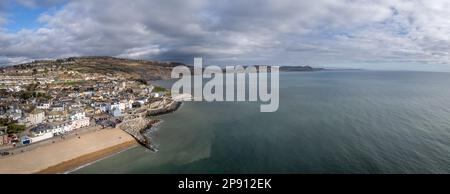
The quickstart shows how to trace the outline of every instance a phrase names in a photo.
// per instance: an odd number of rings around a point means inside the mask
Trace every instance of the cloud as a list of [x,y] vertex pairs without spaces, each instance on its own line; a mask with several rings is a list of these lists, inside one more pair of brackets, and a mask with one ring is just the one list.
[[45,7],[53,6],[61,3],[65,1],[66,0],[15,0],[17,3],[25,6],[30,8]]
[[58,5],[66,1],[67,0],[3,0],[1,1],[0,2],[0,30],[3,25],[4,25],[12,21],[9,17],[12,13],[10,13],[14,11],[12,7],[19,5],[19,6],[23,6],[30,9],[41,8],[47,8],[52,7],[56,5]]
[[[267,0],[230,1],[220,0],[214,1],[198,0],[190,1],[136,0],[129,2],[118,0],[78,0],[67,2],[59,11],[44,13],[37,20],[43,24],[41,28],[34,30],[24,29],[16,33],[0,32],[0,56],[4,59],[19,59],[52,58],[76,55],[106,55],[135,58],[170,60],[192,63],[192,58],[196,56],[205,56],[213,63],[227,64],[231,62],[253,64],[312,64],[323,65],[341,63],[347,64],[371,61],[376,62],[420,63],[449,64],[450,38],[450,3],[446,0],[423,1],[409,0],[382,0],[378,1],[360,0],[321,0],[309,1],[287,0],[272,1]],[[49,0],[39,4],[31,0],[21,0],[17,2],[29,7],[50,6],[62,1]]]
[[0,1],[0,27],[1,29],[2,25],[6,24],[7,21],[6,16],[6,2],[4,1]]

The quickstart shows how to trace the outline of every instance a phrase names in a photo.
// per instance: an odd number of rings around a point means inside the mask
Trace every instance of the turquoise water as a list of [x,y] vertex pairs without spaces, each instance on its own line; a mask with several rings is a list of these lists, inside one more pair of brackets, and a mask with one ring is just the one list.
[[450,73],[360,71],[325,71],[313,72],[283,73],[280,78],[280,109],[273,113],[259,113],[259,103],[251,102],[217,102],[213,103],[199,102],[186,102],[178,112],[161,117],[166,121],[151,135],[161,151],[152,153],[140,147],[129,150],[81,169],[73,173],[450,173]]

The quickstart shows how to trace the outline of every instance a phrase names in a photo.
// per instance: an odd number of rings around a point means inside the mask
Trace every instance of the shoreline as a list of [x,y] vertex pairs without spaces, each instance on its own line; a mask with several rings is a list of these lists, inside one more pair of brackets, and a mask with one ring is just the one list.
[[64,174],[72,172],[79,168],[96,162],[109,157],[138,146],[140,144],[136,141],[132,140],[132,141],[125,142],[114,146],[109,147],[105,149],[90,153],[83,155],[78,157],[58,164],[47,168],[34,174]]
[[[148,139],[144,142],[135,135],[124,129],[118,128],[109,128],[98,130],[87,131],[58,141],[53,140],[28,147],[24,147],[19,153],[5,157],[0,157],[0,174],[67,174],[99,161],[135,147],[142,145],[154,151],[158,150],[151,145],[143,144],[148,143]],[[183,103],[174,101],[167,107],[154,110],[147,110],[145,115],[157,116],[174,112],[180,108]],[[150,124],[151,127],[144,131],[140,130],[139,134],[154,131],[163,121],[157,120],[153,123],[146,123],[146,127]],[[126,128],[135,128],[130,126]]]
[[0,157],[0,174],[46,174],[65,173],[85,165],[102,159],[132,148],[138,146],[139,144],[133,137],[120,129],[114,128],[99,130],[80,135],[80,137],[74,137],[58,142],[40,146],[32,150],[6,157]]

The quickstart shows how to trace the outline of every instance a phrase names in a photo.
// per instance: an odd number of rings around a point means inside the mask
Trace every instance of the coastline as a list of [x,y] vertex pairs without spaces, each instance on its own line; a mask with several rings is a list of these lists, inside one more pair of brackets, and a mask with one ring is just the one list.
[[[140,145],[142,145],[154,151],[159,151],[150,143],[150,140],[143,133],[154,131],[156,127],[164,121],[158,119],[153,122],[143,120],[145,127],[151,126],[145,129],[138,125],[143,123],[133,121],[131,126],[101,129],[90,130],[79,132],[72,136],[67,136],[63,139],[55,139],[51,140],[27,147],[18,148],[10,153],[14,154],[4,157],[0,157],[0,174],[46,174],[69,173],[106,158],[122,152]],[[171,101],[162,108],[146,110],[144,116],[157,116],[174,112],[182,106],[183,102],[174,101]],[[135,119],[142,119],[141,116]]]
[[[133,135],[129,134],[134,139],[120,144],[109,147],[105,149],[94,152],[66,161],[62,162],[58,164],[47,168],[36,173],[38,174],[45,174],[68,173],[72,172],[75,170],[109,157],[135,147],[143,144],[137,140]],[[163,110],[159,110],[151,116],[156,116],[171,113],[176,111],[182,106],[183,102],[176,102],[171,104],[168,108],[164,108]],[[158,120],[154,123],[151,123],[151,127],[147,130],[150,132],[156,129],[160,124],[164,122],[163,120]],[[155,149],[151,145],[150,148]],[[122,131],[126,132],[125,130]],[[145,129],[144,134],[146,130]]]
[[139,145],[137,141],[131,136],[125,132],[119,129],[114,128],[112,129],[104,129],[99,131],[95,131],[80,135],[80,138],[76,137],[73,137],[64,141],[58,142],[52,144],[44,145],[32,150],[6,157],[0,157],[0,174],[27,174],[38,173],[42,174],[63,173],[104,158]]
[[66,173],[71,172],[79,168],[95,162],[106,158],[135,147],[139,145],[136,141],[129,141],[111,147],[84,155],[58,164],[47,168],[36,173],[39,174],[51,174]]

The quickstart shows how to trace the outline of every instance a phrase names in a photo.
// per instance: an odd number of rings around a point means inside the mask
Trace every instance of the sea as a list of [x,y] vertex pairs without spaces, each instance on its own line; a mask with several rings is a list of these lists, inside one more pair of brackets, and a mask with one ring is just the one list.
[[[280,103],[278,111],[270,113],[260,113],[260,102],[185,102],[178,111],[159,117],[165,121],[148,134],[160,151],[154,153],[142,147],[137,147],[104,159],[72,172],[80,174],[91,173],[113,173],[176,174],[193,173],[197,174],[216,173],[280,173],[284,174],[305,173],[347,173],[351,174],[382,173],[450,173],[450,73],[401,71],[332,70],[312,72],[285,72],[280,74]],[[170,82],[162,80],[159,84],[167,86]]]

